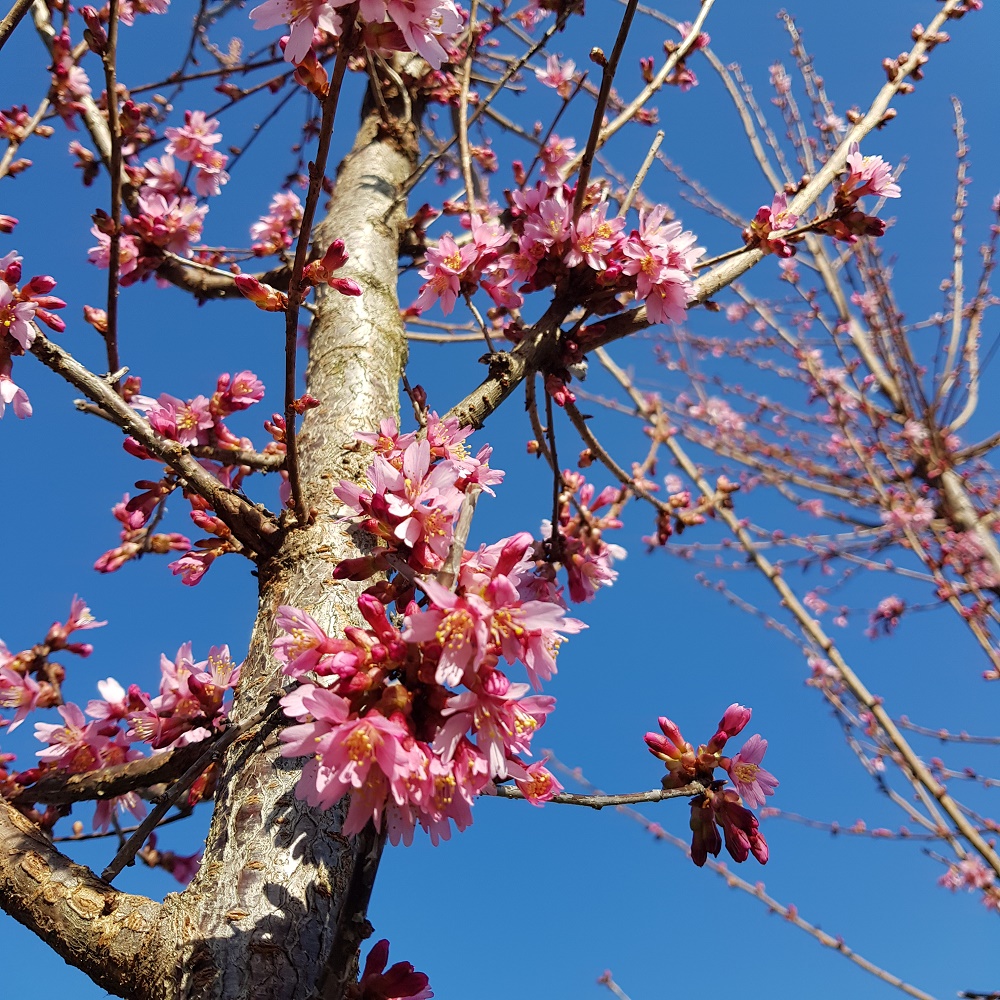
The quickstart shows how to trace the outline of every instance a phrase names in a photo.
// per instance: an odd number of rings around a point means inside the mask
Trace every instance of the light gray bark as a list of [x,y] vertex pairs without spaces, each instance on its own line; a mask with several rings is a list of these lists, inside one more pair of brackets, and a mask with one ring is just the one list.
[[[202,868],[188,890],[165,901],[161,927],[165,944],[157,960],[168,977],[162,997],[204,1000],[300,1000],[313,996],[339,997],[363,929],[364,909],[382,843],[370,830],[351,840],[341,834],[345,808],[320,813],[294,798],[300,762],[283,760],[273,735],[260,734],[255,742],[235,746],[226,759]],[[312,331],[306,386],[323,404],[306,415],[298,442],[303,498],[316,517],[310,526],[292,531],[276,556],[261,564],[258,616],[233,713],[236,723],[254,714],[282,678],[270,650],[278,606],[288,604],[306,609],[330,634],[340,634],[346,624],[360,624],[356,604],[358,586],[330,580],[337,561],[358,554],[356,539],[336,519],[340,508],[332,490],[342,478],[359,478],[368,462],[355,446],[354,432],[374,428],[382,417],[398,415],[398,383],[407,352],[396,292],[399,234],[406,217],[403,206],[388,214],[399,188],[414,166],[416,145],[407,128],[393,137],[385,134],[377,116],[369,113],[338,176],[326,220],[317,228],[316,245],[323,249],[335,238],[343,238],[351,258],[343,273],[355,278],[365,291],[359,299],[328,292],[321,294]]]

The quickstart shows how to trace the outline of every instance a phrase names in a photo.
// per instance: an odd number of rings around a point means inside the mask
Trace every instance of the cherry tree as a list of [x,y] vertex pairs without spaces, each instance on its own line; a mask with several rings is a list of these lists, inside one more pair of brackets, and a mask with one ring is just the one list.
[[[921,321],[907,320],[892,283],[891,213],[907,214],[907,172],[879,152],[898,115],[916,114],[924,72],[990,14],[975,0],[923,3],[865,103],[839,110],[791,16],[780,15],[792,60],[745,59],[770,68],[766,99],[712,48],[713,0],[687,4],[687,21],[630,0],[585,10],[582,0],[455,4],[452,0],[202,1],[183,12],[166,0],[114,0],[102,7],[18,0],[0,24],[0,46],[37,51],[45,82],[33,101],[1,110],[4,251],[0,258],[0,412],[4,433],[59,410],[63,449],[81,421],[112,456],[88,460],[100,475],[106,537],[85,539],[101,581],[158,577],[197,597],[201,631],[217,626],[213,592],[254,584],[258,602],[249,639],[228,635],[164,650],[155,684],[120,667],[96,682],[80,664],[100,647],[99,621],[82,596],[42,635],[26,636],[12,613],[0,649],[0,906],[103,990],[124,997],[431,997],[423,955],[398,954],[367,913],[397,883],[376,880],[386,847],[445,852],[500,810],[620,809],[687,854],[702,881],[716,874],[869,973],[916,998],[928,996],[768,894],[758,879],[779,821],[921,844],[945,893],[969,892],[988,920],[1000,907],[1000,866],[982,766],[934,757],[930,741],[996,744],[997,738],[912,722],[877,693],[844,634],[864,630],[873,651],[914,618],[954,616],[957,636],[985,659],[975,683],[998,679],[995,427],[981,414],[998,221],[967,220],[969,153],[963,104],[953,99],[956,169],[943,308]],[[673,555],[699,566],[698,581],[784,638],[806,666],[809,694],[830,709],[865,775],[901,814],[896,827],[823,823],[784,801],[767,746],[781,735],[752,723],[753,680],[730,692],[703,660],[683,674],[714,701],[710,717],[688,717],[675,682],[648,698],[628,680],[603,681],[605,698],[635,703],[647,721],[634,735],[625,787],[604,792],[544,745],[568,655],[584,670],[608,587],[623,588],[629,524],[653,561]],[[685,165],[687,137],[671,136],[666,113],[710,78],[722,89],[762,181],[757,200],[734,207]],[[15,195],[67,141],[78,214],[60,209],[59,231],[88,241],[72,282],[47,264],[42,210]],[[615,637],[614,672],[670,646],[648,637],[663,594],[645,592]],[[158,901],[115,885],[136,864],[169,873],[179,890]],[[172,310],[167,369],[141,344],[143,316]],[[181,43],[168,76],[141,77],[162,32]],[[211,813],[203,848],[185,854],[176,831]],[[244,171],[263,141],[279,170],[266,182]],[[506,528],[484,538],[482,509],[507,497]],[[224,323],[254,330],[252,343],[209,347]],[[527,439],[530,488],[503,481]],[[501,913],[497,949],[532,939]],[[519,908],[494,890],[461,909]],[[509,857],[484,878],[527,882]],[[71,859],[98,849],[98,867]]]

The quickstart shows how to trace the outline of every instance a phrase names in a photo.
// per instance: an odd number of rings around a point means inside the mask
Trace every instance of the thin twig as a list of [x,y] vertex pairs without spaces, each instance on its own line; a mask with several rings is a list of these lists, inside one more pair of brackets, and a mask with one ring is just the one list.
[[0,50],[4,46],[12,33],[22,19],[33,4],[34,0],[16,0],[12,8],[0,23]]

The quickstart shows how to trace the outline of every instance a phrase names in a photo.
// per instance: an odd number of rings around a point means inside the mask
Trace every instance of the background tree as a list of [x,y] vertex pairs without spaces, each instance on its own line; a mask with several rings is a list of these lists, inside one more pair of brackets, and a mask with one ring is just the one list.
[[[926,882],[938,875],[993,902],[993,829],[983,806],[951,800],[958,768],[925,760],[890,698],[884,706],[811,616],[852,619],[839,605],[870,607],[872,630],[890,631],[922,603],[956,612],[996,674],[991,627],[994,547],[989,512],[995,487],[982,457],[991,443],[989,418],[976,436],[990,249],[982,280],[965,278],[963,113],[958,109],[960,171],[954,225],[954,252],[944,310],[927,324],[906,326],[887,282],[890,270],[873,239],[887,216],[875,200],[895,192],[887,169],[850,151],[852,140],[862,140],[865,153],[882,149],[865,136],[887,121],[887,111],[909,110],[921,95],[901,100],[922,75],[924,56],[954,58],[944,28],[958,32],[989,12],[947,26],[948,19],[977,4],[937,5],[938,18],[913,31],[912,47],[886,65],[881,89],[872,80],[843,121],[802,47],[793,52],[806,94],[796,96],[787,73],[770,70],[781,127],[770,133],[738,75],[717,62],[700,29],[713,6],[701,4],[698,24],[675,33],[660,16],[644,23],[671,40],[664,58],[634,64],[650,54],[646,35],[624,50],[637,4],[578,20],[579,10],[470,11],[477,45],[447,4],[427,5],[443,38],[415,31],[399,5],[308,5],[314,21],[293,24],[286,54],[299,61],[294,70],[276,52],[246,55],[223,31],[256,41],[233,4],[201,5],[182,70],[167,83],[119,91],[119,81],[159,56],[152,42],[167,4],[113,4],[106,13],[15,4],[1,37],[29,9],[52,68],[24,111],[3,112],[10,146],[2,167],[24,188],[40,170],[27,170],[24,155],[46,137],[48,114],[81,126],[86,143],[71,148],[86,180],[100,177],[111,193],[95,218],[93,259],[112,260],[102,315],[91,271],[73,305],[91,304],[88,321],[101,334],[101,352],[81,336],[71,352],[89,359],[90,372],[31,322],[60,326],[49,281],[27,279],[35,270],[53,272],[65,286],[42,214],[29,223],[38,195],[16,200],[25,275],[6,257],[3,401],[23,416],[32,395],[37,411],[47,384],[32,376],[30,359],[20,359],[25,348],[89,399],[83,409],[117,423],[132,439],[122,469],[125,486],[136,478],[135,456],[147,459],[139,496],[118,511],[123,543],[103,557],[102,568],[176,548],[175,574],[192,584],[211,566],[211,575],[194,593],[245,586],[236,559],[219,555],[251,555],[260,589],[260,609],[227,724],[221,690],[237,683],[231,662],[219,652],[188,682],[182,667],[167,667],[160,701],[102,686],[97,718],[81,735],[86,722],[64,707],[62,718],[47,712],[41,770],[10,761],[4,795],[2,904],[106,990],[137,996],[340,996],[355,974],[355,956],[383,840],[370,825],[343,837],[348,800],[322,813],[291,791],[299,780],[299,764],[282,756],[275,730],[285,723],[269,695],[292,682],[278,671],[283,660],[293,674],[318,663],[294,664],[293,626],[280,606],[301,608],[335,641],[346,627],[382,629],[393,670],[378,675],[378,656],[356,675],[373,680],[370,688],[351,689],[352,712],[393,720],[393,709],[431,746],[431,729],[445,718],[433,693],[441,681],[454,688],[457,674],[414,622],[436,622],[430,609],[412,613],[405,656],[371,604],[359,618],[356,597],[375,569],[393,579],[374,586],[402,612],[415,581],[438,608],[449,609],[448,596],[417,579],[433,574],[442,587],[468,588],[451,561],[461,550],[399,543],[433,537],[392,531],[407,520],[340,486],[341,480],[363,482],[372,454],[354,435],[396,414],[406,337],[487,341],[486,382],[467,363],[483,351],[454,355],[446,376],[409,367],[406,402],[425,422],[424,403],[463,422],[496,426],[511,408],[494,409],[523,384],[527,390],[531,424],[509,427],[543,456],[558,453],[556,473],[583,447],[580,466],[604,462],[615,501],[654,505],[633,519],[652,544],[698,559],[718,544],[717,566],[735,544],[744,553],[735,561],[764,570],[781,610],[767,611],[763,589],[730,599],[756,610],[768,623],[788,630],[810,662],[811,679],[847,726],[851,745],[872,775],[905,811],[914,833],[932,840],[932,863],[917,872]],[[71,800],[144,792],[161,811],[181,811],[214,791],[216,806],[205,859],[190,888],[162,904],[115,890],[55,854],[33,824],[58,835]],[[658,222],[655,201],[631,180],[655,176],[660,184],[685,147],[640,126],[655,124],[651,101],[665,82],[685,89],[713,68],[727,84],[771,189],[743,191],[737,182],[724,193],[739,204],[767,205],[731,212],[680,173],[683,184],[731,228],[696,227],[701,242],[724,255],[695,271],[694,241]],[[671,714],[697,746],[689,705],[706,712],[706,728],[732,699],[755,702],[764,679],[744,676],[737,690],[716,663],[744,647],[715,652],[699,642],[691,662],[652,688],[632,671],[637,648],[645,659],[670,655],[653,616],[636,614],[635,596],[608,627],[609,649],[584,654],[590,635],[572,641],[585,682],[609,717],[625,705],[641,717],[639,734],[660,712]],[[570,567],[570,595],[587,596],[586,579],[610,572],[609,521],[572,505],[573,474],[540,474],[539,464],[506,488],[522,498],[484,543],[555,513],[562,530],[540,533],[535,597],[544,598],[547,566]],[[273,92],[280,108],[308,105],[289,189],[301,193],[300,208],[286,194],[253,229],[254,252],[236,250],[242,236],[218,240],[219,247],[201,243],[216,221],[245,233],[246,209],[226,215],[241,182],[263,208],[269,194],[237,167],[254,143],[227,152],[200,110],[231,103],[223,129],[257,129],[270,115],[251,102]],[[70,633],[94,624],[80,612],[5,663],[4,698],[12,720],[62,703],[65,655],[84,653]],[[55,452],[66,477],[106,508],[113,474],[95,485],[92,471],[113,468],[88,456],[73,471],[65,430],[37,449],[34,482],[51,482]],[[270,385],[285,385],[283,412],[270,422],[271,445],[256,453],[224,423],[261,395],[251,369]],[[663,320],[656,354],[669,390],[654,396],[647,378],[631,375],[600,351]],[[777,293],[722,293],[769,252],[780,258],[785,285]],[[361,126],[335,180],[325,184],[335,114],[343,136],[347,101],[362,101]],[[510,884],[515,851],[492,863],[480,893],[459,905],[492,914],[498,885]],[[428,232],[431,214],[409,193],[431,169],[447,186],[446,216]],[[553,93],[553,119],[535,130],[516,126],[520,86],[533,102],[545,86]],[[383,533],[396,554],[391,560],[339,520],[345,503],[374,517],[360,525]],[[580,835],[583,817],[530,818],[534,841]],[[821,754],[812,727],[782,720],[814,778]],[[199,601],[195,662],[220,638],[219,613]],[[198,300],[230,299],[187,314],[176,292],[124,288],[154,274]],[[140,856],[152,865],[190,876],[192,863],[164,849],[168,830]],[[193,547],[163,520],[168,500],[174,520],[187,495],[196,527],[206,535]],[[280,497],[242,485],[249,471],[283,468],[287,484]],[[618,418],[585,420],[599,405],[640,417],[647,432],[641,451]],[[650,772],[634,771],[637,741],[627,748],[628,768],[603,749],[596,762],[616,774],[646,774],[626,787],[655,784]],[[117,722],[156,749],[173,748],[148,762],[124,763],[139,740],[108,736]],[[158,589],[131,606],[133,630],[163,615]],[[304,383],[296,378],[299,308],[311,309]],[[76,203],[93,213],[97,187],[60,197],[62,233]],[[895,588],[909,587],[921,598],[869,583],[854,567],[903,573]],[[588,77],[546,51],[576,54],[579,66],[599,30],[605,52],[594,52]],[[675,781],[705,814],[705,790],[685,782],[706,776],[691,766]],[[222,333],[235,312],[261,336],[225,343]],[[824,587],[789,583],[794,565],[823,567]],[[540,204],[501,195],[545,175]],[[278,265],[255,280],[232,277],[277,249]],[[421,895],[399,907],[399,891],[384,890],[410,920],[430,909]],[[793,504],[774,534],[771,484]],[[585,395],[578,382],[584,354],[612,378],[587,380]],[[178,397],[143,400],[136,383],[123,380],[122,363],[145,377],[144,390]],[[548,778],[533,771],[519,786],[533,796],[553,791]],[[477,814],[522,811],[514,822],[525,823],[523,804],[496,802],[477,806]],[[684,306],[726,302],[726,315],[684,315]],[[456,496],[424,497],[425,506],[457,514]],[[544,893],[545,866],[522,883],[530,898]],[[508,917],[501,945],[491,919],[482,933],[494,952],[511,938]],[[47,261],[35,267],[21,235],[38,228],[37,253]],[[435,301],[470,313],[445,327]],[[411,884],[404,853],[386,885]],[[285,331],[284,371],[275,362],[275,322]],[[469,240],[460,215],[470,204],[481,217]],[[118,853],[122,865],[146,840],[147,828]],[[107,426],[69,431],[107,444]],[[835,520],[834,535],[818,534],[809,517]],[[461,490],[489,475],[464,465]],[[30,52],[27,20],[9,44]],[[273,28],[271,4],[257,9],[258,27]],[[670,94],[670,113],[679,115],[690,95]],[[765,550],[786,542],[795,548],[777,562]],[[224,98],[198,100],[197,86],[217,87]],[[289,426],[304,412],[297,439],[284,436],[282,418]],[[116,822],[106,801],[98,809],[97,822]],[[80,42],[85,24],[91,49],[103,58],[103,68]],[[518,260],[515,250],[531,245],[535,262]],[[396,995],[369,978],[370,995]],[[369,775],[353,803],[380,783]],[[926,212],[915,213],[924,239],[930,226]],[[316,286],[315,306],[302,305],[310,282]],[[665,482],[660,451],[676,466]],[[949,676],[948,689],[959,700],[963,683]],[[110,105],[94,96],[107,90],[122,100]],[[345,573],[342,558],[368,558]],[[218,370],[234,373],[211,393]],[[266,309],[248,316],[246,296]],[[622,232],[600,226],[621,215]],[[431,440],[441,445],[441,429],[430,421]],[[169,296],[173,311],[165,323],[161,303]],[[490,665],[476,662],[474,673],[485,678]],[[127,566],[119,577],[155,568]],[[119,22],[134,20],[138,41]],[[419,978],[398,987],[420,992]],[[314,25],[341,38],[310,34]]]

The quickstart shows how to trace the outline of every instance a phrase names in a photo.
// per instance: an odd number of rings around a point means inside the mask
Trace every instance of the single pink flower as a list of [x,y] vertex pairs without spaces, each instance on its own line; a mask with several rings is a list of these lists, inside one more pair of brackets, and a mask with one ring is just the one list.
[[764,805],[766,796],[772,795],[779,782],[772,774],[759,766],[768,746],[766,740],[755,734],[746,741],[742,748],[733,758],[727,770],[742,800],[748,808],[759,808]]

